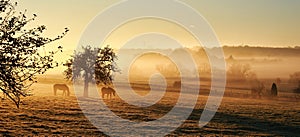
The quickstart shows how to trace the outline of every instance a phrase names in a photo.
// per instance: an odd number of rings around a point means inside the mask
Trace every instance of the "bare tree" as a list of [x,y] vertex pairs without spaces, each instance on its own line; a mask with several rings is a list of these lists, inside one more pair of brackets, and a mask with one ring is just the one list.
[[46,30],[46,26],[42,25],[35,28],[28,29],[26,25],[36,19],[36,15],[34,13],[32,18],[27,18],[26,14],[26,10],[23,12],[16,12],[15,9],[18,3],[12,3],[8,0],[1,0],[0,3],[0,66],[0,90],[6,94],[16,105],[19,109],[20,99],[21,96],[26,97],[30,87],[35,82],[35,76],[38,74],[42,74],[53,67],[57,66],[57,62],[53,61],[53,55],[59,51],[61,51],[62,46],[59,46],[57,50],[49,52],[48,55],[42,55],[38,53],[39,49],[47,44],[60,39],[65,35],[68,29],[66,28],[64,33],[56,38],[47,38],[42,36],[42,33]]
[[86,46],[88,47],[82,47],[82,52],[75,52],[71,59],[70,59],[63,65],[67,66],[67,68],[64,72],[64,74],[68,80],[77,80],[82,78],[84,81],[84,91],[83,95],[84,97],[88,97],[88,84],[91,82],[95,82],[98,84],[100,83],[109,84],[112,82],[113,74],[113,72],[119,72],[118,68],[116,66],[115,61],[117,58],[113,50],[113,49],[108,46],[104,47],[103,49],[99,48],[93,48],[90,46]]

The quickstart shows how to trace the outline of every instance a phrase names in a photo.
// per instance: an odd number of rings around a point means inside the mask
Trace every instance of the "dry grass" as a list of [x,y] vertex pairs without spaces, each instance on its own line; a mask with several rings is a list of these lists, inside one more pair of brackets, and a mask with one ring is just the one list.
[[[228,97],[224,97],[221,106],[213,119],[209,124],[202,128],[198,128],[198,121],[205,105],[207,98],[205,95],[200,95],[196,106],[193,112],[187,121],[168,136],[222,136],[226,135],[231,136],[297,136],[300,129],[300,102],[284,100],[280,97],[276,99],[259,99]],[[52,88],[52,84],[36,84],[34,87],[34,96],[24,98],[20,109],[17,109],[9,100],[2,100],[0,106],[0,136],[21,136],[25,135],[32,136],[104,136],[104,134],[91,124],[83,114],[77,102],[76,97],[72,93],[70,97],[63,97],[62,92],[58,92],[59,96],[53,96]],[[135,121],[152,121],[162,116],[168,112],[176,102],[179,93],[175,92],[167,92],[163,99],[155,105],[147,108],[142,109],[128,104],[117,97],[110,100],[105,100],[110,109],[122,118],[129,119]]]

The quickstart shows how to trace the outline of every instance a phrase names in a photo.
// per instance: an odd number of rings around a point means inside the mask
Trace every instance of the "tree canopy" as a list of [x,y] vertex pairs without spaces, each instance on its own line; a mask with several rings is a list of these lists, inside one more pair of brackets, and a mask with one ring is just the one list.
[[38,26],[34,28],[29,28],[27,25],[36,19],[37,15],[33,13],[32,17],[27,17],[26,10],[23,12],[17,12],[15,9],[18,3],[13,3],[8,0],[1,0],[0,3],[0,67],[0,90],[6,95],[19,107],[20,101],[21,96],[26,97],[31,85],[35,82],[35,78],[37,74],[43,74],[48,70],[58,65],[53,58],[55,53],[62,51],[62,47],[59,45],[56,51],[51,51],[47,54],[43,55],[39,53],[39,49],[43,47],[47,44],[60,39],[69,31],[66,27],[65,30],[62,34],[55,38],[48,38],[41,35],[46,30],[46,26],[42,25]]
[[238,81],[243,81],[243,82],[251,80],[250,81],[257,79],[256,76],[256,74],[251,70],[251,66],[248,64],[244,64],[234,63],[230,65],[227,71],[227,77],[229,81],[233,81],[231,80]]
[[84,97],[88,97],[88,84],[91,82],[95,82],[98,84],[100,83],[109,84],[112,82],[113,78],[113,72],[119,72],[115,62],[117,58],[117,57],[113,49],[108,46],[107,46],[103,48],[93,48],[90,46],[85,46],[87,47],[82,47],[82,51],[80,52],[75,52],[75,53],[64,65],[68,68],[63,72],[67,79],[72,80],[76,80],[83,79],[84,83]]

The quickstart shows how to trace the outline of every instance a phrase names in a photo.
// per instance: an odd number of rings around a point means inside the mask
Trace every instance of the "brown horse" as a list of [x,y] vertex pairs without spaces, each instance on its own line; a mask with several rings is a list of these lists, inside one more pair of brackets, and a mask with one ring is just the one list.
[[69,87],[65,84],[54,84],[53,86],[54,94],[56,97],[57,90],[62,90],[63,92],[63,96],[70,96],[70,94]]
[[105,94],[107,94],[107,98],[110,98],[110,100],[112,95],[115,96],[115,92],[116,92],[113,88],[109,87],[105,88],[107,87],[104,87],[101,89],[102,95],[103,100],[105,96]]

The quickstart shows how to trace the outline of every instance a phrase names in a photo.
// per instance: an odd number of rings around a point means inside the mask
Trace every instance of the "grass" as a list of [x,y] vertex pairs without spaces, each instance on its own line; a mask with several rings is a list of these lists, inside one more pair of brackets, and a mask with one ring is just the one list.
[[[242,98],[244,96],[225,96],[214,118],[203,128],[198,127],[199,120],[207,99],[207,95],[203,94],[198,97],[198,100],[193,112],[185,122],[181,126],[167,136],[170,136],[258,136],[298,136],[297,132],[300,131],[300,102],[292,99],[289,94],[282,94],[278,98],[272,99],[264,99]],[[70,97],[63,97],[62,92],[58,92],[59,96],[53,96],[52,84],[36,84],[34,88],[34,95],[23,99],[21,108],[17,109],[9,100],[1,100],[0,105],[0,136],[21,136],[23,135],[36,136],[105,136],[105,134],[92,125],[82,112],[78,104],[77,99],[72,93]],[[152,121],[163,116],[172,109],[178,98],[179,92],[167,92],[163,98],[155,105],[145,108],[141,108],[128,104],[120,99],[119,97],[115,97],[111,100],[107,99],[104,100],[108,107],[117,115],[121,118],[139,122]],[[141,87],[137,88],[141,90]],[[167,90],[171,91],[172,89]]]

